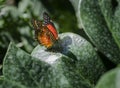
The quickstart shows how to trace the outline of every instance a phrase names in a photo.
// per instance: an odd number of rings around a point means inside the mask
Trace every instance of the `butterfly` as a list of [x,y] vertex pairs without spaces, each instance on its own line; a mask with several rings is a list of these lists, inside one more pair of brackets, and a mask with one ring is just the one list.
[[35,39],[42,45],[48,48],[52,47],[58,39],[58,34],[54,25],[51,19],[47,13],[45,11],[43,14],[43,21],[34,20],[33,18],[32,22],[35,32]]

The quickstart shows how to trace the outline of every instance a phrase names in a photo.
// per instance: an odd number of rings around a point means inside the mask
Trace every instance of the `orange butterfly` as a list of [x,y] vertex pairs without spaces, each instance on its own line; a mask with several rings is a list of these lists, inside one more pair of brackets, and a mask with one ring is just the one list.
[[43,21],[33,20],[32,21],[33,26],[35,30],[35,37],[40,44],[43,45],[48,48],[52,47],[54,43],[58,40],[58,34],[54,25],[51,21],[50,17],[49,16],[45,11],[43,14]]

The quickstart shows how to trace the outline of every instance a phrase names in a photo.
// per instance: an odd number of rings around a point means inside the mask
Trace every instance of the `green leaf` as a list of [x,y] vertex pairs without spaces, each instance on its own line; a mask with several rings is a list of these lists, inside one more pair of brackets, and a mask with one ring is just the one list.
[[[29,88],[73,88],[70,83],[69,83],[67,78],[63,75],[65,75],[62,70],[61,64],[57,64],[61,62],[58,61],[58,59],[56,63],[53,63],[57,66],[53,67],[49,64],[36,58],[31,57],[30,55],[18,48],[12,43],[10,43],[8,50],[3,63],[3,74],[6,80],[7,79],[13,81],[15,81],[20,84],[28,87]],[[77,79],[79,78],[82,82],[77,86],[83,86],[83,88],[85,87],[90,88],[90,84],[87,83],[82,77],[83,76],[77,77]],[[59,59],[63,58],[62,59],[68,60],[70,59],[66,57],[61,55],[61,57]],[[71,81],[78,81],[75,79]],[[44,58],[46,57],[42,57],[40,58]],[[44,53],[43,54],[44,56]]]
[[81,1],[80,12],[82,23],[84,27],[84,29],[86,33],[94,44],[98,49],[100,51],[104,54],[113,62],[117,64],[120,63],[120,50],[113,38],[110,31],[109,32],[109,28],[106,22],[105,18],[104,18],[99,5],[98,2],[98,0],[83,0]]
[[118,67],[110,71],[103,75],[97,84],[95,88],[119,88],[120,86],[120,67]]
[[111,0],[98,0],[100,5],[101,10],[107,24],[109,28],[109,29],[111,32],[113,36],[116,41],[116,42],[120,48],[120,1],[118,0],[113,0],[115,1]]
[[[57,50],[63,54],[64,55],[68,56],[69,58],[64,59],[63,57],[62,59],[60,53],[51,52],[47,51],[46,48],[42,47],[39,45],[33,50],[32,55],[33,56],[42,60],[49,64],[51,64],[53,68],[60,69],[59,67],[61,67],[61,72],[62,70],[65,76],[73,86],[73,87],[76,86],[76,88],[85,88],[81,86],[80,87],[81,83],[85,83],[85,80],[88,84],[92,84],[94,85],[96,81],[97,81],[101,74],[103,74],[105,70],[104,66],[98,55],[96,53],[94,49],[89,42],[88,42],[84,39],[78,35],[71,33],[64,33],[59,35],[60,39],[60,43],[59,41],[58,46],[55,50],[57,52]],[[61,59],[59,61],[55,61],[59,58],[61,58]],[[57,65],[59,65],[59,66],[58,68],[57,68],[56,64]],[[60,51],[59,49],[60,47]],[[99,74],[98,72],[99,70]],[[89,88],[88,86],[87,88]]]
[[[3,74],[5,78],[10,80],[18,82],[23,85],[28,86],[30,88],[40,88],[41,85],[41,87],[43,86],[47,86],[48,85],[44,85],[46,84],[42,82],[46,81],[47,77],[44,76],[48,74],[46,70],[48,70],[50,67],[50,65],[46,64],[46,63],[39,60],[30,56],[30,55],[16,47],[15,46],[13,43],[10,43],[8,50],[3,63]],[[45,87],[48,88],[50,87]]]
[[0,88],[28,88],[24,86],[12,81],[4,79],[5,80],[1,80],[0,78]]
[[[57,47],[55,52],[49,51],[51,50],[46,50],[46,48],[39,46],[36,47],[33,51],[31,56],[25,52],[18,48],[12,43],[10,43],[9,47],[4,60],[3,65],[3,72],[4,78],[9,80],[14,81],[20,84],[21,85],[27,86],[29,88],[74,88],[74,87],[79,88],[92,88],[97,81],[101,74],[103,74],[105,70],[104,66],[98,55],[96,53],[94,49],[89,42],[88,42],[84,39],[78,35],[71,33],[65,33],[60,35],[60,40],[58,43],[58,47]],[[99,70],[99,74],[98,72]]]

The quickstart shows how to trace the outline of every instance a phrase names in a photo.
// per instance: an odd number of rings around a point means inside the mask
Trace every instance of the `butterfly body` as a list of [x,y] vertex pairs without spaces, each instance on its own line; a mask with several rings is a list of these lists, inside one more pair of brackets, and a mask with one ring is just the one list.
[[[52,47],[54,43],[58,40],[58,35],[56,30],[53,24],[50,20],[50,18],[47,13],[44,13],[43,17],[44,19],[44,21],[41,21],[33,20],[32,23],[35,30],[35,37],[40,44],[48,48]],[[49,18],[49,20],[44,18],[47,18],[45,17]]]

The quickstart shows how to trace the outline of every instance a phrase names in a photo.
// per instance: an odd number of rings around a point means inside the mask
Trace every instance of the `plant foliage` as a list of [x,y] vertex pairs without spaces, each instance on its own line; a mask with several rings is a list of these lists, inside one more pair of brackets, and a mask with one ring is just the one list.
[[[119,78],[120,72],[120,66],[116,67],[120,62],[120,9],[120,0],[75,0],[77,1],[72,0],[68,1],[64,0],[54,1],[56,0],[45,0],[47,1],[41,0],[42,1],[36,0],[20,0],[11,2],[10,0],[1,0],[0,3],[0,38],[1,36],[0,45],[0,49],[1,49],[0,53],[1,61],[0,70],[3,70],[0,73],[0,88],[119,88],[120,84]],[[42,19],[42,14],[44,11],[49,12],[50,15],[55,24],[56,28],[59,29],[59,39],[55,46],[49,49],[44,47],[39,44],[38,45],[32,36],[34,36],[34,31],[30,23],[32,18],[38,19],[38,20]],[[68,33],[62,33],[66,31]]]

